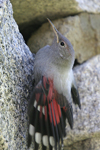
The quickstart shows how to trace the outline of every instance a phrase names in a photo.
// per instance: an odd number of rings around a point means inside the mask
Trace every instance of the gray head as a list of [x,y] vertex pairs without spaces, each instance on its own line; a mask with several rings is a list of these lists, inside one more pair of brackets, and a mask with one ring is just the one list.
[[68,39],[61,34],[55,27],[52,22],[48,19],[48,20],[52,27],[55,35],[53,42],[51,46],[51,47],[53,50],[54,52],[55,50],[56,57],[54,57],[56,62],[58,58],[58,62],[59,60],[63,65],[63,66],[67,64],[68,65],[69,63],[69,67],[71,66],[72,68],[74,61],[75,54],[73,48],[73,47]]

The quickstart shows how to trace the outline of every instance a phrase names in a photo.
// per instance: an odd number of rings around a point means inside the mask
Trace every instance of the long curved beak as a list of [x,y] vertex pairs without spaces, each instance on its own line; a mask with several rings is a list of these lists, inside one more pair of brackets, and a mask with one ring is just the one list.
[[57,43],[59,43],[59,40],[58,31],[54,25],[50,20],[50,19],[47,18],[47,19],[51,25],[55,34],[57,39]]

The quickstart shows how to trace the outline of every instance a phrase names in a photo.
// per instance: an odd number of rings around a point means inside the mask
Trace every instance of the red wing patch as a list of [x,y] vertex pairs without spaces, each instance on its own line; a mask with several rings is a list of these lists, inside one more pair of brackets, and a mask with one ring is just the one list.
[[[53,98],[52,103],[48,104],[49,110],[50,122],[52,122],[53,120],[54,126],[56,126],[56,122],[58,125],[60,123],[61,113],[61,109],[59,105],[57,103],[55,99],[54,100]],[[50,105],[51,107],[51,112],[50,114]],[[51,118],[51,113],[53,118],[52,120]]]
[[[59,149],[60,147],[60,140],[63,145],[63,138],[65,134],[65,126],[66,126],[65,122],[66,118],[67,118],[70,125],[71,125],[73,121],[71,120],[74,120],[69,118],[72,117],[72,113],[71,109],[68,109],[69,105],[66,98],[62,95],[57,93],[57,92],[54,88],[52,79],[49,79],[44,76],[43,76],[41,80],[36,86],[34,89],[31,99],[29,107],[29,128],[28,143],[28,147],[29,147],[32,141],[32,136],[33,138],[35,143],[34,150],[38,150],[38,146],[41,142],[42,144],[42,150],[46,150],[47,146],[50,149],[55,148],[53,149],[57,150],[57,145]],[[64,105],[65,103],[65,107]]]

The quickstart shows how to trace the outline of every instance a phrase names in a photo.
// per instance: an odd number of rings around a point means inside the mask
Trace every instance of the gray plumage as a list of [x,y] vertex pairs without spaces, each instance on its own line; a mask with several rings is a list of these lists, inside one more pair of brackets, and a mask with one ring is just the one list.
[[[61,139],[63,145],[63,138],[65,135],[65,125],[66,127],[65,121],[67,117],[67,119],[69,123],[71,128],[73,128],[73,116],[72,103],[72,99],[75,104],[78,104],[79,108],[81,108],[81,106],[78,92],[72,69],[74,63],[75,55],[73,48],[69,40],[60,33],[55,27],[49,19],[48,20],[52,27],[55,34],[54,40],[50,46],[48,45],[40,49],[37,53],[35,57],[34,65],[34,69],[35,87],[32,94],[29,107],[29,125],[28,146],[30,146],[33,135],[35,142],[35,148],[33,149],[37,150],[38,149],[38,145],[41,140],[42,144],[42,149],[45,150],[48,145],[50,150],[55,147],[55,150],[57,150],[57,143],[60,150],[60,141]],[[46,125],[46,131],[43,130],[43,123],[45,127]],[[40,128],[35,124],[40,124]],[[32,129],[36,130],[35,131],[31,133]],[[46,137],[48,137],[48,141],[47,139]],[[54,145],[51,141],[53,141]]]
[[[37,53],[35,57],[34,68],[34,74],[36,83],[38,83],[40,80],[42,76],[46,76],[48,78],[53,78],[54,84],[55,87],[60,94],[63,93],[63,94],[67,99],[70,103],[71,101],[71,88],[73,81],[74,83],[74,78],[72,68],[74,63],[75,55],[73,48],[69,40],[62,35],[54,26],[51,22],[49,19],[49,21],[53,28],[55,35],[52,45],[48,45],[40,49]],[[61,42],[65,43],[64,44],[64,46],[61,45]]]

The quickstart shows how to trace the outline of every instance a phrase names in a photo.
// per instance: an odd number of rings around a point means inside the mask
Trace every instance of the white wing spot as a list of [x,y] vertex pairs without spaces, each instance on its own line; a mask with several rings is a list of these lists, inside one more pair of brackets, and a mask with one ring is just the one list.
[[37,132],[35,134],[35,139],[36,143],[40,144],[41,140],[41,133]]
[[38,109],[39,112],[40,110],[40,106],[39,105],[37,109]]
[[55,144],[54,137],[53,136],[49,136],[51,137],[49,138],[51,146],[53,146],[54,148]]
[[34,131],[35,129],[33,125],[31,123],[29,126],[29,133],[32,137],[34,135]]
[[37,104],[36,99],[33,106],[36,108]]
[[48,146],[49,145],[48,140],[48,136],[46,135],[44,135],[42,141],[43,141],[43,145],[46,146]]

